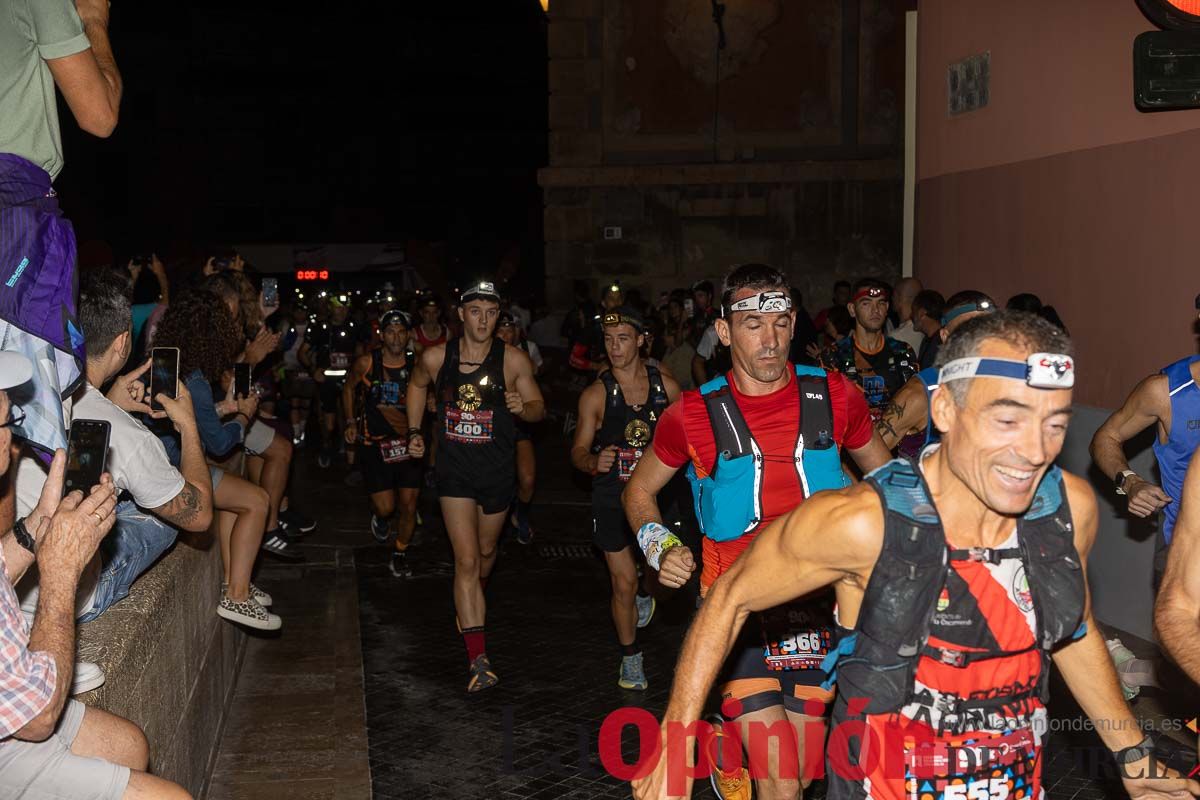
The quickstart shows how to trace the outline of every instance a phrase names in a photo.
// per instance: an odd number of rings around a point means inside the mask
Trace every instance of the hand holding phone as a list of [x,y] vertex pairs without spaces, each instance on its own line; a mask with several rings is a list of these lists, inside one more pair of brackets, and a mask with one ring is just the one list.
[[86,496],[93,486],[98,485],[105,470],[111,426],[109,422],[102,420],[77,419],[72,422],[69,438],[66,469],[63,485],[63,496],[78,489]]
[[276,278],[264,278],[262,282],[262,306],[264,311],[273,310],[279,306],[278,281]]
[[234,365],[234,395],[235,399],[244,399],[249,397],[251,393],[251,367],[249,363],[239,362]]

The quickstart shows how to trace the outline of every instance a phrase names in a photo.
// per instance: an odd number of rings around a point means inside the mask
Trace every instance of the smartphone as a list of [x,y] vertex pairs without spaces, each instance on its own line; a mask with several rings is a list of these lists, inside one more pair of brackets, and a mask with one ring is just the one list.
[[150,386],[150,406],[153,411],[162,411],[163,407],[156,399],[160,393],[172,399],[176,398],[179,375],[179,348],[155,347],[152,351],[152,360]]
[[249,363],[234,363],[234,394],[236,398],[241,399],[249,397],[251,390],[251,368]]
[[100,478],[105,469],[110,433],[110,423],[102,420],[75,419],[70,428],[66,470],[63,488],[63,496],[74,490],[81,490],[86,496],[92,487],[100,483]]
[[262,283],[262,305],[266,308],[273,308],[279,306],[278,285],[278,280],[275,278],[263,278]]

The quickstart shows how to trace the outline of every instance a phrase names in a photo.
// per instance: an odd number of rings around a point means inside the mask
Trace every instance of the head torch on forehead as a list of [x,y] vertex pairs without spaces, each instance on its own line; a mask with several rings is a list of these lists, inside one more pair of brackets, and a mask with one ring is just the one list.
[[643,326],[641,321],[629,316],[622,314],[609,312],[604,314],[601,319],[602,325],[607,327],[627,324],[631,326],[639,333],[643,332]]
[[959,305],[947,310],[940,319],[940,323],[944,328],[953,320],[967,313],[979,312],[992,313],[997,310],[995,304],[988,300],[981,300],[977,302],[970,302]]
[[947,381],[980,377],[995,377],[1019,380],[1034,388],[1045,389],[1058,389],[1073,388],[1075,380],[1074,358],[1063,354],[1035,353],[1023,361],[1004,359],[975,357],[958,359],[949,362],[939,370],[939,385]]
[[889,300],[889,294],[884,288],[876,286],[867,286],[862,288],[854,295],[853,300],[856,303],[864,298],[869,299],[873,299]]
[[722,309],[722,317],[729,317],[733,312],[750,311],[761,313],[784,313],[792,309],[791,297],[787,292],[774,290],[757,293],[725,305]]

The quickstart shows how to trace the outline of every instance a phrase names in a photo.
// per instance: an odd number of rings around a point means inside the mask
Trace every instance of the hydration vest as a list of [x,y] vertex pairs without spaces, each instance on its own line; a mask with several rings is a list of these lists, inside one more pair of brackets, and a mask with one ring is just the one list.
[[970,560],[998,563],[1005,559],[1021,559],[1037,625],[1031,650],[1040,649],[1043,663],[1037,687],[988,699],[940,698],[938,703],[944,713],[954,714],[966,709],[1003,707],[1035,696],[1046,702],[1049,652],[1053,647],[1084,634],[1085,579],[1074,541],[1074,531],[1061,471],[1052,466],[1043,478],[1029,509],[1017,522],[1018,547],[1002,549],[981,548],[951,549],[924,479],[915,461],[896,459],[865,477],[881,498],[885,522],[883,547],[868,582],[854,632],[827,661],[826,670],[835,664],[839,695],[834,715],[835,722],[848,718],[847,698],[867,699],[863,712],[872,715],[895,712],[911,702],[929,700],[916,692],[914,680],[921,655],[957,668],[982,660],[1016,655],[1028,650],[973,652],[936,647],[928,643],[932,619],[953,561]]
[[649,387],[646,401],[636,411],[626,403],[619,382],[610,370],[605,370],[599,377],[605,389],[605,404],[602,422],[596,436],[593,449],[597,451],[615,444],[618,448],[618,455],[612,469],[593,478],[593,487],[600,489],[607,488],[619,494],[651,439],[656,423],[670,403],[659,370],[654,365],[645,364]]
[[377,349],[371,352],[372,366],[364,393],[364,415],[366,422],[365,434],[369,437],[388,437],[404,435],[405,431],[395,431],[380,411],[379,407],[392,407],[405,411],[407,385],[410,377],[411,360],[406,360],[405,366],[398,368],[386,368],[383,364],[383,349]]
[[859,369],[856,358],[857,350],[853,333],[838,341],[824,353],[821,362],[841,373],[861,387],[866,395],[873,420],[877,420],[887,402],[916,372],[917,360],[908,344],[891,337],[885,337],[883,350],[873,355],[862,354],[871,365],[874,375],[864,375]]
[[1191,373],[1191,365],[1200,360],[1200,356],[1192,356],[1173,363],[1160,371],[1168,378],[1171,424],[1167,442],[1163,444],[1155,437],[1153,448],[1159,468],[1163,491],[1173,500],[1164,509],[1163,534],[1167,544],[1171,541],[1182,495],[1184,479],[1191,459],[1200,442],[1200,389],[1193,380]]
[[[735,401],[726,379],[724,375],[702,385],[700,390],[714,435],[717,457],[710,475],[699,477],[693,464],[689,464],[686,474],[692,489],[696,514],[703,534],[714,541],[731,541],[754,530],[762,519],[762,496],[764,457]],[[800,401],[800,432],[793,451],[797,474],[805,499],[820,490],[842,488],[850,484],[841,466],[839,450],[833,437],[833,417],[826,372],[818,368],[795,365],[796,385]]]

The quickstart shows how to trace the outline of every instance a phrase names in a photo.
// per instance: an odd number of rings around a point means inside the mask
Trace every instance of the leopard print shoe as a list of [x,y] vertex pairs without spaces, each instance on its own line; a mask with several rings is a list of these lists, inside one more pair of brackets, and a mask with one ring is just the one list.
[[224,591],[217,609],[217,614],[224,619],[261,630],[278,630],[282,624],[281,618],[268,612],[252,595],[242,602],[237,602],[229,598]]

